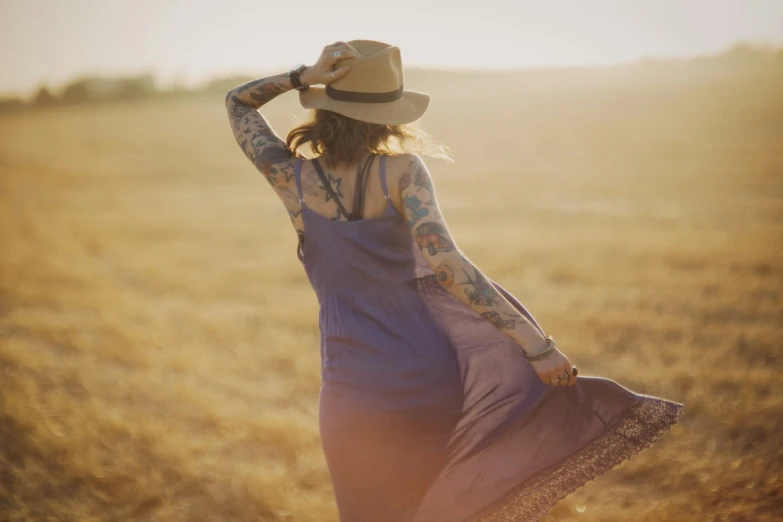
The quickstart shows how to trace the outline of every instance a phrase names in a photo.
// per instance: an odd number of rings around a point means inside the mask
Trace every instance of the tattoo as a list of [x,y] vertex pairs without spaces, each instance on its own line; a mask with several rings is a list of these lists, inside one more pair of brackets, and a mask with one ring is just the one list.
[[277,184],[278,180],[277,178],[280,174],[284,174],[284,183],[289,183],[294,177],[293,166],[290,164],[278,164],[278,166],[270,168],[270,176],[272,177],[273,183]]
[[410,185],[411,181],[411,176],[410,172],[406,172],[402,174],[399,180],[399,187],[401,192],[403,191]]
[[253,144],[254,158],[254,162],[262,172],[270,172],[270,176],[274,175],[271,171],[273,164],[284,163],[290,160],[292,156],[290,151],[285,145],[270,143],[267,139],[259,140]]
[[300,179],[301,186],[304,193],[314,197],[317,197],[319,194],[319,189],[324,190],[325,189],[320,181],[320,179],[315,172],[310,172],[307,176]]
[[421,208],[421,202],[417,196],[410,196],[403,199],[402,206],[404,211],[408,217],[408,224],[411,229],[419,220],[428,215],[429,211],[425,208]]
[[451,267],[444,263],[436,267],[435,274],[438,280],[445,288],[449,288],[453,285],[454,277],[454,273]]
[[293,189],[294,171],[294,155],[283,140],[277,136],[265,118],[256,110],[280,94],[290,89],[287,72],[279,75],[247,82],[233,89],[227,93],[225,101],[229,119],[237,143],[248,158],[264,176],[281,199],[297,231],[301,232],[301,223],[295,221],[303,213],[297,192]]
[[[290,162],[294,155],[284,142],[274,132],[266,120],[256,109],[288,89],[285,83],[287,75],[283,74],[264,79],[250,81],[230,91],[226,98],[226,105],[229,117],[237,142],[245,154],[256,166],[273,186],[283,181],[277,178],[282,168],[287,183],[293,176],[289,166],[287,172],[282,165]],[[273,169],[273,165],[279,167]]]
[[248,90],[249,89],[253,88],[260,84],[264,83],[266,81],[263,79],[258,79],[256,80],[250,81],[237,87],[236,90],[238,93],[242,93]]
[[275,97],[287,90],[277,83],[265,83],[258,88],[249,92],[249,96],[260,106],[266,103]]
[[241,120],[244,117],[254,109],[252,107],[243,104],[239,102],[237,96],[231,96],[232,104],[229,108],[229,115],[233,122],[234,129],[238,131]]
[[411,161],[410,166],[414,169],[413,174],[413,184],[418,187],[417,192],[424,188],[429,194],[430,200],[425,203],[429,205],[434,205],[433,196],[433,186],[423,167],[418,163],[414,161]]
[[509,317],[512,317],[512,319],[503,319],[499,313],[495,311],[488,311],[480,314],[482,318],[486,319],[498,329],[503,330],[510,330],[515,328],[516,324],[522,321],[517,318],[506,313]]
[[289,90],[279,83],[279,78],[271,77],[272,78],[259,79],[251,81],[241,85],[232,91],[241,96],[241,99],[235,96],[239,102],[258,108],[280,94]]
[[280,196],[290,216],[293,218],[297,217],[302,211],[298,196],[290,189],[286,187],[278,187],[276,190]]
[[[340,187],[343,178],[334,178],[329,172],[327,175],[329,183],[332,189],[339,198],[344,198],[343,194]],[[325,202],[332,200],[331,191],[325,190],[326,195]]]
[[500,296],[495,288],[481,273],[474,265],[474,279],[463,269],[467,277],[467,281],[462,283],[457,283],[460,285],[471,285],[473,289],[464,289],[465,293],[468,297],[470,305],[488,306],[487,307],[495,306],[500,299]]
[[422,250],[426,248],[430,256],[434,256],[439,252],[446,252],[453,251],[455,247],[450,237],[446,228],[441,223],[428,221],[419,225],[416,228],[414,233],[417,244]]

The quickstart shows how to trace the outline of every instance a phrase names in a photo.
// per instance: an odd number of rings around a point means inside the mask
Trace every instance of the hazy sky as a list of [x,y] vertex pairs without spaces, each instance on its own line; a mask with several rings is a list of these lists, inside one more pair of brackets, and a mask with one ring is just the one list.
[[647,56],[687,56],[717,52],[738,41],[749,40],[783,44],[783,0],[394,0],[334,1],[280,0],[0,0],[0,92],[29,91],[42,82],[56,88],[79,74],[115,74],[153,71],[164,85],[178,79],[192,85],[214,74],[283,71],[300,62],[313,63],[323,45],[338,40],[375,39],[401,46],[404,65],[506,68],[601,64],[630,61]]

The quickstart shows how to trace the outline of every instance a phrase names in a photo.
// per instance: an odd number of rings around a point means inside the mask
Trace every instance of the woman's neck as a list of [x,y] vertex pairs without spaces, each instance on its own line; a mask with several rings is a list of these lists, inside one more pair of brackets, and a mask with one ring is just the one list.
[[355,160],[352,162],[335,162],[333,158],[329,155],[328,151],[324,151],[317,159],[331,168],[337,168],[342,167],[346,168],[350,166],[363,163],[372,152],[365,150],[361,150],[352,155]]

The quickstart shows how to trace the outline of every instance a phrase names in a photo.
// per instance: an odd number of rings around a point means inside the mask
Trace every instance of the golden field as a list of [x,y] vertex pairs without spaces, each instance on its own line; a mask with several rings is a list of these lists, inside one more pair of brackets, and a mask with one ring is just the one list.
[[[24,111],[0,117],[0,521],[336,521],[336,510],[318,437],[319,342],[317,303],[295,253],[296,237],[281,203],[233,142],[220,93],[178,99]],[[429,161],[446,219],[463,251],[484,271],[518,297],[585,375],[606,376],[633,390],[686,403],[683,420],[657,444],[560,502],[547,521],[770,521],[783,519],[783,388],[779,377],[783,332],[783,73],[762,69],[699,69],[686,63],[499,74],[411,71],[407,86],[433,95],[423,126],[452,148],[456,162]],[[282,136],[304,113],[289,93],[262,110]]]

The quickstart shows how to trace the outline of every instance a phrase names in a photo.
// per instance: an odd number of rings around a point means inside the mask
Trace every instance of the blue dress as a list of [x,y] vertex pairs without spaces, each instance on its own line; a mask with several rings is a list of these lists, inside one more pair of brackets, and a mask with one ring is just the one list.
[[[322,380],[319,405],[320,434],[341,522],[406,522],[539,521],[560,499],[654,443],[682,417],[684,404],[636,393],[609,379],[580,375],[573,387],[557,387],[543,384],[517,344],[442,287],[423,257],[404,218],[390,200],[386,185],[385,156],[380,157],[379,171],[387,206],[383,215],[352,221],[335,221],[308,208],[302,194],[300,175],[302,160],[296,164],[295,177],[303,214],[303,229],[297,253],[318,299]],[[504,288],[492,281],[499,292],[541,331],[531,314]]]

